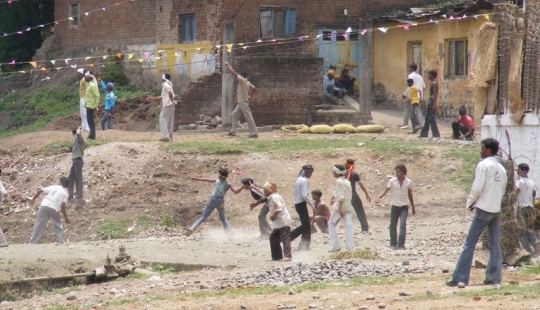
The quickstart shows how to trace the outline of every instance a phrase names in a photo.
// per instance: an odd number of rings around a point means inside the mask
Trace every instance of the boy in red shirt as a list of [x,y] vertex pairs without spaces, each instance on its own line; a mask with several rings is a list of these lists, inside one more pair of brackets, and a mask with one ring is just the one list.
[[459,115],[456,120],[457,121],[452,123],[453,139],[457,139],[461,140],[465,139],[468,140],[472,140],[475,130],[475,126],[474,122],[471,117],[466,114],[466,108],[462,106],[459,110]]

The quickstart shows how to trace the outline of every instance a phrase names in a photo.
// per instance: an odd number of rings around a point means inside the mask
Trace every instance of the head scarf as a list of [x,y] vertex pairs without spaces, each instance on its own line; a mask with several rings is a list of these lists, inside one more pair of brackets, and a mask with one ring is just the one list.
[[304,165],[301,170],[299,174],[300,177],[304,177],[305,176],[305,172],[313,172],[314,170],[313,166],[311,165]]
[[352,173],[354,169],[354,164],[351,164],[347,162],[347,159],[344,164],[348,172],[347,171],[347,175],[346,177],[349,181],[352,175]]
[[338,169],[335,165],[333,168],[333,172],[335,172],[337,174],[342,176],[346,174],[347,170],[342,170]]
[[272,184],[268,182],[266,182],[263,187],[263,188],[271,193],[273,193],[277,192],[277,187]]
[[93,81],[97,86],[98,83],[96,77],[93,75],[92,75],[89,71],[85,73],[85,77],[92,77]]
[[108,89],[113,90],[114,86],[115,85],[111,82],[110,82],[106,84],[106,89]]
[[82,68],[81,68],[77,70],[77,73],[84,75],[85,74],[85,70]]

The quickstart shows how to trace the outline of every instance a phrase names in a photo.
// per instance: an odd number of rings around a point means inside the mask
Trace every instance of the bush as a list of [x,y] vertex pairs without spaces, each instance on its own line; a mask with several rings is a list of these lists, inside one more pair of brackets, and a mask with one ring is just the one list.
[[106,83],[111,82],[116,86],[121,86],[129,84],[129,80],[125,73],[123,69],[122,64],[117,57],[113,57],[110,61],[108,61],[105,67],[102,72],[102,78]]

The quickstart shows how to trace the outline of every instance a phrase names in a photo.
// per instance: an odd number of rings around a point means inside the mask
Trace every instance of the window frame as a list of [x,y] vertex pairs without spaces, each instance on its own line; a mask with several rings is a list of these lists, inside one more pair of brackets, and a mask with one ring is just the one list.
[[[258,19],[259,29],[259,39],[271,39],[290,38],[294,38],[296,35],[296,22],[297,18],[296,9],[287,7],[266,7],[264,6],[259,8],[259,15]],[[272,35],[267,37],[263,35],[263,29],[261,17],[261,13],[265,11],[271,11],[272,31]],[[284,32],[283,36],[276,36],[275,30],[276,28],[275,22],[276,20],[276,11],[284,12],[283,26]]]
[[[457,38],[453,39],[446,39],[446,55],[445,62],[446,60],[445,73],[446,78],[467,78],[469,73],[469,59],[468,42],[468,38]],[[459,57],[456,52],[456,44],[461,42],[465,43],[464,44],[463,58],[461,61],[463,61],[462,68],[457,68],[460,66],[457,57]],[[460,73],[459,70],[462,70],[462,74],[457,74],[456,72]]]
[[[70,17],[74,18],[72,19],[74,20],[70,20],[70,26],[77,27],[80,25],[80,20],[81,4],[79,3],[69,3],[69,9]],[[74,7],[77,7],[77,14],[74,14]]]
[[[196,22],[197,22],[196,13],[184,13],[178,15],[180,28],[179,39],[180,43],[191,43],[196,42],[197,31]],[[191,20],[190,25],[191,26],[190,33],[191,36],[187,37],[186,36],[187,31],[186,28],[186,23],[190,20]]]

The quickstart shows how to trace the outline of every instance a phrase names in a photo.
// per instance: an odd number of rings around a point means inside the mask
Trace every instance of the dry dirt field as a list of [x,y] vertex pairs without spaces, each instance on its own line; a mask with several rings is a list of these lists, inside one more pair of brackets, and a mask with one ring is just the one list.
[[[373,111],[374,121],[388,127],[383,134],[320,135],[287,134],[280,131],[262,132],[256,142],[241,135],[233,139],[218,131],[177,133],[173,145],[159,144],[158,133],[140,127],[138,131],[111,130],[97,133],[98,138],[85,152],[84,178],[86,203],[79,207],[71,203],[67,209],[72,223],[64,225],[66,243],[57,246],[51,226],[39,246],[26,244],[34,223],[33,208],[26,203],[37,187],[55,183],[58,177],[70,173],[70,131],[62,129],[62,121],[54,122],[43,131],[0,140],[0,165],[3,171],[2,180],[10,192],[0,216],[0,223],[10,244],[8,248],[0,248],[0,281],[87,272],[103,264],[106,255],[115,256],[121,244],[134,259],[151,264],[207,265],[202,271],[170,273],[154,268],[151,274],[86,286],[76,286],[50,292],[32,291],[16,300],[3,300],[0,309],[329,309],[377,309],[383,306],[387,309],[534,309],[540,304],[537,274],[525,273],[522,268],[506,268],[503,275],[505,284],[499,289],[478,285],[482,280],[482,269],[473,269],[472,285],[463,290],[447,288],[444,283],[459,254],[471,217],[464,209],[468,181],[464,179],[475,167],[454,153],[479,154],[478,142],[457,143],[449,139],[449,123],[439,123],[443,139],[439,141],[421,140],[398,129],[400,112]],[[187,238],[180,233],[201,214],[211,190],[211,184],[191,181],[191,176],[216,177],[220,166],[232,171],[229,179],[237,187],[243,177],[253,177],[258,185],[268,180],[276,183],[297,225],[298,219],[292,202],[294,181],[301,166],[307,163],[313,164],[316,169],[309,186],[323,190],[323,199],[329,200],[333,181],[331,170],[333,164],[341,163],[347,158],[352,158],[371,197],[375,197],[383,190],[395,164],[404,163],[408,169],[408,175],[415,183],[414,194],[418,213],[408,219],[407,250],[398,252],[388,249],[389,196],[378,205],[362,196],[372,235],[362,235],[355,218],[355,246],[378,254],[379,259],[358,261],[368,266],[424,268],[421,273],[337,280],[319,284],[280,287],[255,283],[237,288],[221,288],[223,279],[238,274],[258,273],[305,263],[317,264],[328,261],[328,236],[320,233],[313,234],[312,252],[294,252],[291,264],[270,262],[268,241],[258,239],[257,210],[248,213],[249,193],[226,194],[226,212],[234,232],[226,237],[215,214],[192,236]],[[160,225],[173,224],[177,227],[166,228]],[[365,300],[371,294],[375,300]]]

